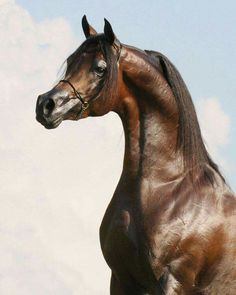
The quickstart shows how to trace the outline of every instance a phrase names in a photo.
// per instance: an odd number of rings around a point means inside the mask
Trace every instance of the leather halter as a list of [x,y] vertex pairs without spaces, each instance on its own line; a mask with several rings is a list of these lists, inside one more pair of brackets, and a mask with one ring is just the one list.
[[[78,98],[81,103],[81,109],[78,114],[77,117],[77,119],[81,118],[81,117],[85,110],[87,110],[89,107],[91,102],[95,100],[96,100],[96,94],[95,97],[90,99],[89,101],[85,101],[82,97],[80,92],[76,90],[72,83],[69,80],[63,79],[59,81],[59,83],[61,82],[69,84],[70,86],[73,90],[75,97],[71,98],[73,99]],[[122,46],[122,44],[117,40],[116,40],[114,45],[119,48],[119,50],[117,56],[117,63],[119,62],[121,54]]]
[[73,89],[75,97],[74,96],[74,100],[76,98],[78,98],[82,105],[81,107],[81,111],[79,113],[79,118],[85,110],[89,107],[89,102],[84,100],[81,96],[80,92],[77,91],[71,82],[65,79],[58,81],[61,82],[69,84],[72,89]]

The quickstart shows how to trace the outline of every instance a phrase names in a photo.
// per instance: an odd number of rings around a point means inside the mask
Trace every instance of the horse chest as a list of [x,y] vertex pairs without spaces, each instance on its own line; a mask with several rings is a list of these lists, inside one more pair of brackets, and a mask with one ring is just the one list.
[[131,270],[131,268],[138,267],[139,262],[138,256],[139,248],[140,246],[138,242],[136,228],[133,215],[128,209],[120,209],[111,215],[110,212],[106,213],[105,217],[100,229],[101,245],[104,257],[111,268],[120,270],[125,268]]
[[125,209],[118,209],[108,208],[101,226],[100,230],[101,246],[105,260],[114,273],[119,277],[127,279],[131,278],[147,288],[154,288],[156,281],[146,250],[144,238],[145,235],[141,229],[140,223],[141,217],[137,212],[137,209],[133,211],[127,208]]
[[[111,216],[106,221],[102,223],[101,228],[101,243],[105,258],[108,258],[113,255],[114,251],[117,252],[125,254],[129,247],[135,247],[134,228],[132,217],[129,211],[124,209],[120,209]],[[108,216],[105,216],[105,220],[106,218]]]

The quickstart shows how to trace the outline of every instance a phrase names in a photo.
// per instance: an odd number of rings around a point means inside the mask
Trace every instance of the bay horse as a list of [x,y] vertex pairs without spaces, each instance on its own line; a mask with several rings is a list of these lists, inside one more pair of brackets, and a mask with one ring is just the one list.
[[56,128],[63,120],[77,120],[91,116],[102,116],[112,111],[118,114],[123,124],[125,137],[125,148],[123,170],[117,187],[107,209],[100,228],[101,248],[106,261],[112,271],[110,289],[110,295],[223,295],[236,295],[236,198],[206,150],[201,134],[192,99],[181,76],[175,67],[163,54],[152,51],[145,51],[123,44],[117,39],[109,22],[105,19],[104,33],[98,34],[83,16],[82,25],[86,39],[78,49],[67,58],[67,66],[64,77],[53,89],[38,97],[36,109],[36,119],[48,129]]

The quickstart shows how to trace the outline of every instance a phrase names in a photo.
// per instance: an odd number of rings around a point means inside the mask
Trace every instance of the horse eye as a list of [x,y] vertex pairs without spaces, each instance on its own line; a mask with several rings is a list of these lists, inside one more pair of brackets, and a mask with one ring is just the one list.
[[106,69],[107,68],[98,66],[96,67],[95,68],[95,73],[99,76],[103,76],[106,70]]

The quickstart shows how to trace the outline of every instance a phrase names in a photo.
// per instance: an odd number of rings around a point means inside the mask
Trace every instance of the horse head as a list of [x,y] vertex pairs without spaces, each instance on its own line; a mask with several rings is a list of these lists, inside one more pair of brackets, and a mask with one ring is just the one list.
[[90,116],[100,116],[105,114],[111,110],[114,110],[117,103],[117,92],[114,90],[117,85],[117,77],[118,73],[117,66],[119,59],[121,49],[121,45],[115,35],[109,22],[105,18],[104,33],[98,34],[95,30],[87,21],[86,16],[82,17],[82,26],[86,39],[78,49],[68,57],[66,61],[67,65],[64,78],[54,87],[46,93],[39,95],[36,106],[36,119],[48,129],[57,128],[63,120],[76,120]]

